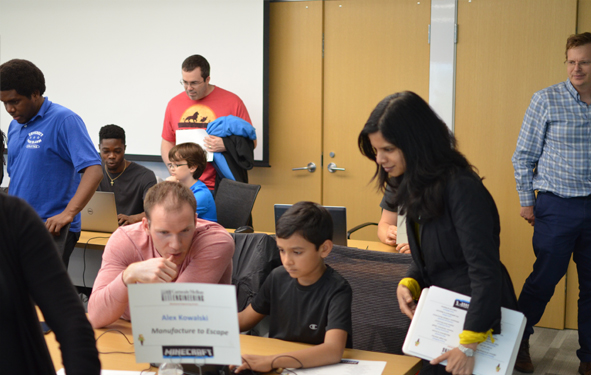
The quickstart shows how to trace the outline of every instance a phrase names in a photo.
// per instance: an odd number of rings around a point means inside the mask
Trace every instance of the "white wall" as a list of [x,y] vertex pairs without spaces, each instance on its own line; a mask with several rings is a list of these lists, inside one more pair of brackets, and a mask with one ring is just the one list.
[[[254,158],[262,159],[264,8],[264,0],[105,0],[99,1],[77,0],[3,0],[0,4],[0,63],[15,58],[22,58],[32,61],[44,72],[47,86],[46,97],[77,112],[84,120],[94,143],[98,145],[98,132],[101,126],[112,122],[121,126],[126,130],[129,141],[127,152],[131,154],[160,155],[161,132],[166,104],[175,95],[181,92],[181,63],[188,55],[201,54],[209,60],[211,67],[211,83],[236,93],[245,102],[259,139]],[[0,113],[0,128],[6,132],[12,118],[4,111]]]

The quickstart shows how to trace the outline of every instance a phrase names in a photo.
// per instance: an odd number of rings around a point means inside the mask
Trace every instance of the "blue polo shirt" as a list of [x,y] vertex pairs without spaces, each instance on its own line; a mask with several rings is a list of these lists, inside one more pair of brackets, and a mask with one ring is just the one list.
[[197,214],[199,218],[215,222],[217,222],[217,213],[214,199],[212,193],[202,181],[199,180],[194,184],[190,188],[194,195],[196,199],[197,203]]
[[[51,102],[45,97],[39,112],[25,124],[21,124],[14,120],[10,123],[7,136],[8,140],[7,171],[10,178],[9,194],[22,198],[32,206],[43,220],[61,213],[74,195],[80,182],[80,171],[89,166],[101,164],[98,152],[92,143],[85,125],[81,118],[71,110]],[[81,231],[80,214],[77,214],[70,227],[70,231],[77,232]]]

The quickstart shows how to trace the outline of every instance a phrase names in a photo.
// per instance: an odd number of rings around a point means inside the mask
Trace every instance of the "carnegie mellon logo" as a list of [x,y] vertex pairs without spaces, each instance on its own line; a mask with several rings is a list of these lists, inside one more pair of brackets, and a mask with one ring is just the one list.
[[162,290],[161,293],[161,300],[165,302],[173,301],[182,302],[204,302],[204,292],[197,290],[184,290],[180,291],[174,290]]
[[213,347],[203,346],[162,346],[163,353],[163,357],[166,358],[213,358],[214,354]]

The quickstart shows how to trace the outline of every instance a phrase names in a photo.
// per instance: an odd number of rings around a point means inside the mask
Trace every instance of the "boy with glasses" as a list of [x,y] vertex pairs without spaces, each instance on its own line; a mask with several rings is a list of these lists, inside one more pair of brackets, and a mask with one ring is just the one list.
[[213,195],[207,187],[199,178],[205,169],[207,164],[205,152],[200,146],[194,143],[184,143],[174,146],[170,151],[168,157],[170,161],[168,165],[171,175],[167,180],[176,181],[191,189],[197,202],[197,214],[201,219],[217,222],[217,215],[215,203]]

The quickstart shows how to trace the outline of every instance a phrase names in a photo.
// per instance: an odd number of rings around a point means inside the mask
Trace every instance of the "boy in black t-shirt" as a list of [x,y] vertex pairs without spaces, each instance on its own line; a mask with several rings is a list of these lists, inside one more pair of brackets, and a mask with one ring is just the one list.
[[338,363],[341,359],[345,347],[351,347],[351,307],[352,291],[347,281],[334,270],[324,263],[324,259],[332,249],[333,224],[331,216],[325,208],[312,202],[299,202],[291,207],[278,221],[276,233],[277,242],[283,266],[275,269],[265,281],[259,292],[248,307],[238,314],[241,331],[249,330],[266,316],[270,315],[270,326],[269,337],[290,341],[296,341],[316,345],[305,349],[271,356],[243,355],[243,364],[234,371],[239,372],[245,369],[267,372],[275,368],[306,368]]

